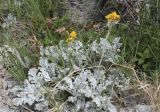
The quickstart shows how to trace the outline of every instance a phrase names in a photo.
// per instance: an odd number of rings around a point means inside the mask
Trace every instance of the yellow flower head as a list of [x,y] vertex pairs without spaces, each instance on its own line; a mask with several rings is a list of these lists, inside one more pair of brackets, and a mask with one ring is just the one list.
[[112,12],[105,16],[106,19],[111,22],[116,22],[120,20],[120,15],[118,15],[115,11],[113,12]]
[[69,44],[73,42],[75,41],[73,40],[75,40],[77,36],[77,32],[73,31],[70,33],[69,32],[69,36],[66,40],[67,43]]
[[73,31],[69,34],[69,38],[70,37],[75,39],[77,36],[77,32]]

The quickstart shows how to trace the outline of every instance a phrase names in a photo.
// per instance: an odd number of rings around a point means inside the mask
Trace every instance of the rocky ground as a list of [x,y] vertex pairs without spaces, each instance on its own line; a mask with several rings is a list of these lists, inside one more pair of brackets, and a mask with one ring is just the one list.
[[25,112],[25,111],[24,109],[20,109],[19,107],[19,110],[16,106],[15,108],[13,102],[12,104],[12,99],[13,97],[10,93],[10,91],[14,86],[18,84],[17,81],[14,80],[13,77],[10,76],[7,72],[5,68],[3,68],[2,64],[0,67],[0,112]]

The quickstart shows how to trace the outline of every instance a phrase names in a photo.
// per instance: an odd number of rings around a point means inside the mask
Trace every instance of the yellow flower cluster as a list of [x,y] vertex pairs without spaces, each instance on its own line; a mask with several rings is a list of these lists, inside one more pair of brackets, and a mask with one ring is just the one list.
[[112,12],[105,16],[106,19],[110,22],[116,22],[120,20],[120,15],[118,15],[115,11],[113,12]]
[[76,38],[77,36],[77,32],[73,31],[69,34],[69,36],[66,41],[68,44],[73,42]]

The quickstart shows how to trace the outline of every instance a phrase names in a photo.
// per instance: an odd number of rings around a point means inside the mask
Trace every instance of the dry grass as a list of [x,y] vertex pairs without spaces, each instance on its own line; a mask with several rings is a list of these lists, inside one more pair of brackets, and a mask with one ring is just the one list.
[[150,106],[151,106],[152,112],[160,112],[160,84],[159,75],[160,75],[157,71],[157,73],[154,73],[154,74],[156,77],[155,81],[151,81],[148,79],[146,74],[142,74],[142,72],[140,75],[142,76],[140,78],[138,74],[140,74],[134,69],[134,68],[124,65],[115,64],[111,66],[121,67],[120,68],[131,70],[129,71],[133,72],[131,73],[133,76],[133,80],[131,81],[134,81],[135,85],[132,87],[131,88],[139,90],[137,91],[138,93],[136,94],[141,94],[142,96],[140,97],[144,97],[148,99],[145,99]]
[[142,83],[141,81],[141,84],[139,84],[140,87],[148,97],[149,98],[149,102],[153,110],[153,112],[160,112],[160,86],[159,79],[157,76],[157,78],[154,82],[153,84],[152,82],[152,84],[146,81]]

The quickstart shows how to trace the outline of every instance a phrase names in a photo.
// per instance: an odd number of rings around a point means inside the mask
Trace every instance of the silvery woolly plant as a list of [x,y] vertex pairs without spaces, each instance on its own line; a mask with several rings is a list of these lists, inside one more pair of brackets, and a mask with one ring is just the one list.
[[121,45],[119,42],[119,38],[115,38],[111,43],[107,39],[101,38],[99,41],[95,41],[89,45],[85,46],[79,41],[76,41],[67,46],[63,40],[59,42],[59,46],[55,46],[41,47],[40,52],[39,67],[31,68],[28,73],[28,79],[25,80],[23,86],[17,86],[13,88],[10,92],[14,95],[13,101],[16,106],[27,105],[35,108],[33,109],[44,112],[49,110],[49,105],[51,105],[51,100],[56,101],[58,95],[62,93],[65,97],[57,109],[57,103],[53,103],[53,109],[61,110],[63,112],[117,112],[115,106],[111,103],[111,99],[115,92],[114,92],[113,88],[114,86],[122,90],[127,88],[129,84],[129,80],[122,74],[120,70],[116,69],[108,69],[109,64],[114,63],[118,60],[118,56],[117,52]]

